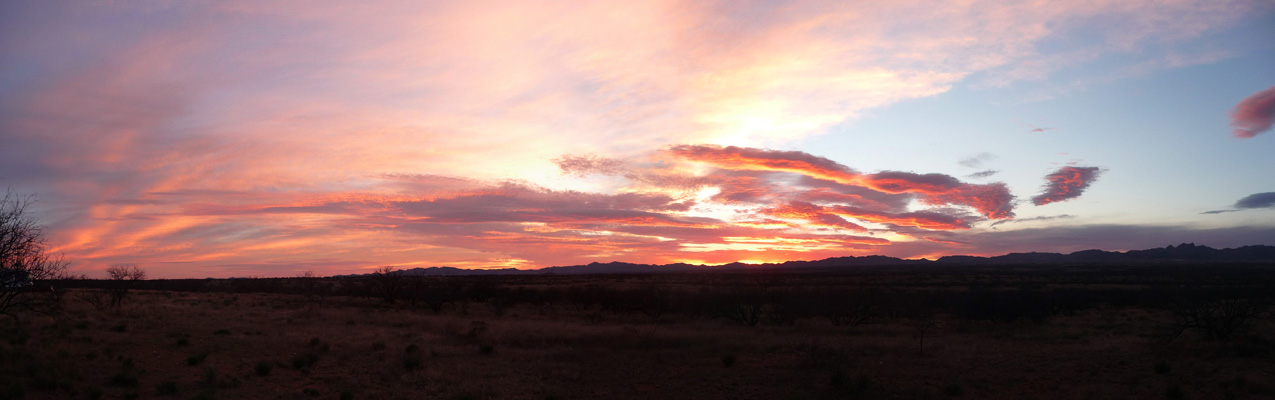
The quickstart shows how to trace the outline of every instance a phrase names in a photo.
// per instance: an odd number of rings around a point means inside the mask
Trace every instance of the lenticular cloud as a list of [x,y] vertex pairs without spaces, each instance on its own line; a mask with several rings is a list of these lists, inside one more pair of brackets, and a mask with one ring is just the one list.
[[1061,201],[1069,200],[1080,196],[1098,176],[1102,170],[1097,167],[1087,167],[1065,166],[1057,171],[1046,176],[1047,183],[1044,192],[1032,198],[1033,203],[1038,206]]
[[1251,138],[1270,129],[1275,122],[1275,85],[1249,97],[1239,102],[1231,113],[1232,120],[1231,124],[1234,128],[1233,135],[1240,138]]

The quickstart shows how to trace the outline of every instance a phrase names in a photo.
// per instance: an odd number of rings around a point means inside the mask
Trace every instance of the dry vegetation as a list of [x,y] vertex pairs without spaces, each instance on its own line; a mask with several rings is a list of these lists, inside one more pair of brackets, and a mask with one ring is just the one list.
[[[1190,276],[1159,269],[1137,272],[926,271],[843,274],[681,274],[632,276],[488,277],[329,279],[307,278],[198,281],[141,281],[116,307],[96,305],[89,301],[111,281],[67,281],[60,312],[26,316],[22,325],[0,325],[0,398],[369,399],[650,399],[654,398],[767,399],[879,398],[886,399],[1000,398],[1099,399],[1254,399],[1275,397],[1275,322],[1266,307],[1274,290],[1270,268],[1243,268]],[[1238,302],[1255,307],[1233,332],[1220,335],[1203,327]],[[390,302],[384,285],[400,285]]]

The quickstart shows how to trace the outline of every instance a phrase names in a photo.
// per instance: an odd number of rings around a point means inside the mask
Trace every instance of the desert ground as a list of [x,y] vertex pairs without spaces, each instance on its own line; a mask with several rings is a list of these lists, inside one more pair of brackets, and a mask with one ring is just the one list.
[[[9,399],[689,399],[1275,399],[1275,319],[1268,306],[1275,289],[1275,268],[1267,266],[1202,269],[1198,265],[1118,270],[1097,267],[1050,271],[1004,268],[994,270],[752,273],[505,277],[403,277],[246,279],[135,282],[117,306],[103,300],[112,281],[60,281],[57,309],[0,322],[0,398]],[[1218,324],[1237,313],[1244,314],[1233,330]]]

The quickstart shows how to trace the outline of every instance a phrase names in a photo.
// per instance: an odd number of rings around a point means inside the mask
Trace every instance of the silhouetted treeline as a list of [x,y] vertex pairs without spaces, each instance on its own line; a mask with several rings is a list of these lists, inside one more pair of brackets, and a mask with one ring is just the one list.
[[[844,327],[942,314],[966,320],[1000,323],[1043,322],[1056,315],[1069,315],[1097,307],[1137,307],[1172,311],[1178,332],[1195,328],[1222,340],[1245,326],[1245,321],[1265,311],[1275,298],[1275,267],[1246,265],[1205,266],[1018,269],[1011,267],[981,267],[934,269],[869,269],[848,273],[768,272],[577,275],[411,276],[388,269],[376,275],[347,277],[147,280],[132,283],[132,289],[205,292],[293,294],[317,305],[338,298],[388,306],[418,308],[425,312],[465,312],[482,305],[498,315],[519,307],[562,309],[588,319],[599,319],[609,314],[633,314],[658,319],[672,316],[717,319],[745,325],[791,325],[801,321],[818,321]],[[72,280],[55,282],[56,286],[111,290],[116,283],[106,280]]]

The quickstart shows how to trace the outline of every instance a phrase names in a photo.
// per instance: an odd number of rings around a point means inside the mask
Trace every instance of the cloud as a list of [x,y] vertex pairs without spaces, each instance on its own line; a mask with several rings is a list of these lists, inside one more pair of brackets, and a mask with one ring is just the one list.
[[920,237],[927,241],[944,244],[957,245],[966,245],[969,243],[957,241],[928,236]]
[[[306,265],[347,273],[369,265],[428,263],[476,266],[519,262],[535,266],[627,256],[637,248],[652,260],[677,260],[680,242],[718,237],[756,209],[800,200],[824,207],[841,205],[893,216],[951,205],[973,208],[990,219],[1011,217],[1013,197],[1003,185],[972,185],[942,174],[890,171],[868,175],[814,154],[763,150],[762,146],[789,146],[890,104],[941,94],[975,76],[1007,82],[1049,75],[1051,62],[1075,54],[1052,49],[1063,40],[1098,56],[1141,53],[1140,43],[1170,46],[1253,14],[1250,2],[1226,0],[1106,0],[1067,4],[1021,3],[800,2],[772,8],[737,2],[636,1],[522,2],[378,2],[365,4],[320,0],[299,8],[292,2],[229,1],[152,3],[38,2],[0,12],[0,70],[15,73],[0,81],[0,169],[14,186],[38,194],[49,210],[50,243],[87,271],[120,261],[175,265],[155,276],[261,275]],[[703,260],[724,260],[765,248],[753,242],[747,250],[703,254]],[[677,143],[711,143],[715,148],[690,146],[642,159],[652,150]],[[489,245],[497,241],[546,244],[543,248]],[[826,241],[808,255],[839,254]],[[821,214],[811,223],[844,224]],[[685,162],[700,156],[711,171]]]
[[984,170],[966,175],[966,177],[974,179],[982,179],[990,177],[1000,172],[996,170]]
[[1269,130],[1275,122],[1275,85],[1262,91],[1256,93],[1240,101],[1231,112],[1231,124],[1234,128],[1233,135],[1240,138],[1251,138]]
[[1047,183],[1045,187],[1044,192],[1032,198],[1033,203],[1038,206],[1061,201],[1069,200],[1080,196],[1103,171],[1098,167],[1087,167],[1065,166],[1057,171],[1046,176]]
[[796,201],[774,207],[763,209],[757,212],[762,215],[779,218],[804,220],[806,224],[843,229],[859,232],[867,232],[867,229],[860,225],[851,222],[844,219],[831,209],[809,203]]
[[1214,210],[1202,212],[1200,213],[1213,215],[1241,211],[1247,209],[1275,208],[1275,192],[1266,192],[1262,193],[1257,193],[1246,196],[1236,202],[1232,209]]
[[1238,200],[1234,206],[1236,208],[1242,209],[1265,208],[1270,208],[1275,207],[1275,192],[1265,192],[1263,193],[1256,193],[1245,197]]
[[966,218],[935,212],[926,211],[895,213],[890,213],[867,210],[855,207],[843,206],[835,206],[830,209],[831,213],[842,216],[854,218],[870,222],[894,225],[915,227],[930,230],[970,230],[970,225]]
[[578,155],[565,155],[554,160],[554,162],[564,174],[582,176],[593,174],[610,175],[622,175],[628,170],[622,161],[614,159],[590,155],[576,156]]
[[1042,216],[1027,218],[1019,218],[1002,220],[998,220],[988,225],[989,228],[993,228],[999,225],[1010,223],[1017,223],[1041,221],[1047,221],[1076,218],[1075,216],[1067,214],[1060,214],[1062,215],[1048,216]]
[[769,171],[799,174],[809,178],[831,181],[841,185],[856,186],[887,194],[918,194],[927,205],[957,204],[971,207],[990,218],[1012,218],[1013,197],[1004,184],[977,185],[964,183],[952,176],[936,173],[923,174],[900,171],[884,171],[872,174],[863,174],[829,159],[798,151],[781,151],[731,146],[726,147],[710,145],[679,145],[666,149],[667,154],[686,160],[711,164],[716,167],[734,171]]
[[858,172],[829,159],[798,151],[781,151],[731,146],[701,145],[678,145],[668,148],[667,153],[687,160],[708,163],[720,168],[730,170],[791,172],[845,184],[854,184],[860,181]]
[[963,184],[957,190],[927,196],[922,199],[925,204],[935,205],[952,204],[969,206],[985,216],[994,219],[1005,219],[1014,217],[1013,209],[1015,197],[1004,183],[994,183],[981,185],[969,184]]
[[1214,210],[1201,212],[1201,214],[1211,215],[1227,213],[1240,211],[1241,210],[1227,209],[1225,210]]
[[984,152],[977,155],[960,160],[958,163],[963,166],[970,168],[978,168],[984,165],[985,162],[993,160],[997,157],[993,154]]

